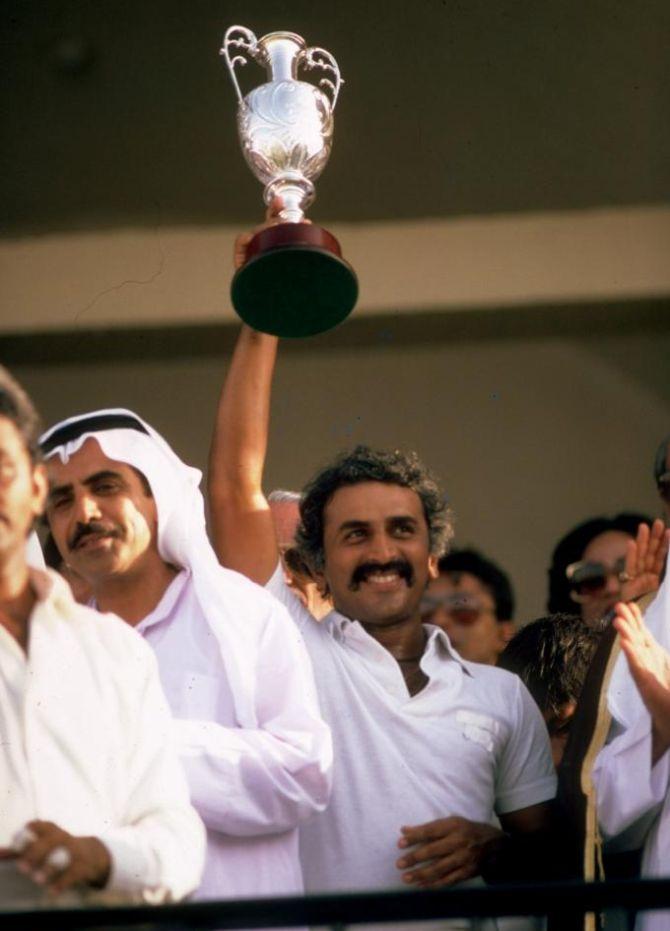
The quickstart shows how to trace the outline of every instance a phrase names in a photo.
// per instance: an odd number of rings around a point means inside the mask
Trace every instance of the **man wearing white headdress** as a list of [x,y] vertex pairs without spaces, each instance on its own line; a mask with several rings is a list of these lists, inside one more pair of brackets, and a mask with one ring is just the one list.
[[43,904],[80,904],[87,902],[157,902],[182,898],[198,886],[205,849],[205,829],[189,802],[186,780],[169,738],[172,724],[151,650],[121,621],[76,604],[65,581],[39,564],[37,551],[26,552],[26,538],[35,519],[42,511],[47,489],[45,469],[39,457],[37,415],[27,396],[0,365],[0,901],[3,907],[33,907]]
[[175,717],[176,735],[194,803],[208,829],[207,859],[199,899],[297,893],[303,889],[298,856],[297,824],[325,807],[328,800],[332,751],[329,731],[320,716],[309,661],[300,637],[283,608],[272,596],[236,573],[221,568],[207,538],[199,471],[184,464],[158,433],[130,411],[114,409],[69,418],[46,432],[41,441],[51,481],[46,513],[53,537],[66,563],[91,585],[98,610],[115,612],[143,635],[156,654],[164,688]]

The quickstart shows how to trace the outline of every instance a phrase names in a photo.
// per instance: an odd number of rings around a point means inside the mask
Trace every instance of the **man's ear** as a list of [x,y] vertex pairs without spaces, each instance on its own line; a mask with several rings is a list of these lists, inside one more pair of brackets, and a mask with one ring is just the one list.
[[428,573],[430,580],[438,578],[439,574],[438,561],[438,557],[431,553],[428,560]]
[[46,468],[43,464],[39,464],[33,467],[32,484],[33,510],[35,518],[41,516],[44,512],[48,491],[48,481]]

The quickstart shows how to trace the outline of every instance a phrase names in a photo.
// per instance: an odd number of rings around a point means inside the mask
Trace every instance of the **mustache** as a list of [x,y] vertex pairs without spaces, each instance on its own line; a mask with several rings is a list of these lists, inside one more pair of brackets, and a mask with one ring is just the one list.
[[72,535],[68,541],[68,548],[71,550],[75,549],[87,536],[95,535],[113,537],[119,538],[119,532],[113,527],[98,521],[91,521],[85,524],[81,523],[77,523]]
[[386,563],[370,562],[361,563],[353,572],[351,578],[349,586],[350,590],[354,591],[358,590],[360,584],[366,580],[371,574],[376,573],[384,574],[388,573],[395,572],[404,580],[410,588],[414,582],[414,572],[410,563],[406,560],[399,559],[390,561]]

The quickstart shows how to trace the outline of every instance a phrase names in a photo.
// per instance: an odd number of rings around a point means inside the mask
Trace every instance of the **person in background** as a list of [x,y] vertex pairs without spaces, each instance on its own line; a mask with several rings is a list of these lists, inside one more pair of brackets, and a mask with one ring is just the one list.
[[[620,600],[631,600],[655,591],[659,586],[662,561],[659,569],[656,557],[665,546],[663,520],[657,519],[652,523],[645,515],[625,512],[612,517],[597,517],[581,523],[566,534],[559,542],[554,550],[549,571],[548,613],[573,613],[577,610],[588,625],[598,626],[609,621],[613,607]],[[628,557],[631,553],[635,554],[633,563]]]
[[514,633],[514,596],[509,577],[499,566],[472,549],[450,551],[438,561],[438,577],[430,581],[421,603],[422,621],[440,626],[447,633],[455,649],[465,660],[495,665],[501,652]]
[[588,670],[600,640],[600,633],[587,626],[581,618],[573,615],[556,614],[532,621],[519,630],[500,654],[498,665],[519,676],[538,705],[548,729],[554,764],[558,770],[569,734],[571,724]]
[[[275,489],[269,493],[267,500],[276,536],[277,544],[284,569],[286,583],[290,586],[316,619],[321,619],[333,608],[330,599],[321,595],[309,568],[299,554],[295,540],[295,534],[300,521],[299,505],[301,497],[298,492],[282,489]],[[212,455],[213,463],[216,463],[217,455],[213,450]],[[212,464],[215,470],[219,466]]]

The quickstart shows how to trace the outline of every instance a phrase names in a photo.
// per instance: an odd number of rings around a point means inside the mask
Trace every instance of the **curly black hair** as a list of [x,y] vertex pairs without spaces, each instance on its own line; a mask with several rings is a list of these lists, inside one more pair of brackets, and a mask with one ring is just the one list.
[[358,445],[353,450],[340,454],[336,460],[316,474],[304,489],[300,505],[300,523],[296,533],[296,544],[303,559],[313,571],[322,571],[325,562],[323,540],[325,507],[339,488],[367,482],[379,482],[409,488],[419,496],[428,527],[431,553],[438,557],[444,553],[453,534],[452,514],[436,481],[414,452],[390,451],[376,451],[365,445]]
[[0,415],[13,423],[21,436],[31,460],[35,464],[41,460],[39,437],[41,429],[40,420],[34,405],[25,391],[4,367],[0,365]]

